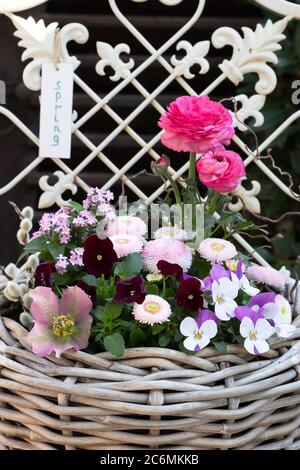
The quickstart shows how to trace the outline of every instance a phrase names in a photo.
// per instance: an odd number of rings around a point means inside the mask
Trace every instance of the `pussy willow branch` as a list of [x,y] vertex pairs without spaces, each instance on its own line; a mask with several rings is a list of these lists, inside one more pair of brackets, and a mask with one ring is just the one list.
[[13,208],[21,220],[25,219],[24,218],[24,217],[21,211],[17,205],[13,202],[12,201],[8,201],[9,203]]

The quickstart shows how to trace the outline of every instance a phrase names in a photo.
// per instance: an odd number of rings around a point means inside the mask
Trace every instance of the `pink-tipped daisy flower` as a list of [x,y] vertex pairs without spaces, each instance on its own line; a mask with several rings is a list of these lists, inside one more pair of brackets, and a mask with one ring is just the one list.
[[278,271],[270,267],[260,266],[256,264],[251,264],[246,270],[246,274],[248,278],[259,283],[265,284],[279,289],[284,289],[286,281],[283,275]]
[[35,322],[33,327],[28,336],[30,342],[34,353],[42,357],[47,356],[55,352],[56,356],[60,357],[62,353],[68,350],[77,350],[85,349],[88,345],[92,321],[91,311],[93,306],[90,296],[77,286],[69,287],[65,290],[60,300],[49,287],[40,287],[30,290],[30,296],[33,300],[31,307],[31,313]]
[[192,253],[191,249],[180,240],[172,239],[172,241],[168,238],[160,238],[162,239],[153,240],[149,241],[145,246],[143,251],[144,265],[147,270],[152,273],[160,273],[157,265],[159,261],[167,261],[168,263],[175,264],[181,266],[184,272],[187,272],[191,266],[192,262]]
[[202,257],[207,260],[213,263],[215,262],[220,263],[228,260],[233,258],[237,255],[237,251],[234,245],[229,241],[217,238],[207,238],[202,241],[199,248],[199,252]]
[[133,309],[133,315],[136,320],[142,323],[148,324],[152,325],[156,323],[162,323],[168,320],[172,312],[170,305],[167,301],[158,296],[154,295],[147,295],[143,303],[139,304],[135,303]]
[[116,235],[111,236],[110,239],[112,241],[114,250],[117,254],[118,258],[124,257],[132,253],[140,253],[143,248],[143,243],[140,237],[134,235],[121,233]]
[[139,236],[144,236],[147,231],[147,227],[144,221],[140,217],[134,216],[118,216],[108,222],[107,228],[107,232],[108,236],[119,234],[129,234]]

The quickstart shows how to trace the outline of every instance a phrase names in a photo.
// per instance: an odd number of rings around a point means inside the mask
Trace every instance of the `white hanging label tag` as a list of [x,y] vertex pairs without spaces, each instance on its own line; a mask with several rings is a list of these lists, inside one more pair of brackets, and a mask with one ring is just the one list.
[[41,105],[40,120],[40,145],[39,156],[43,158],[48,158],[69,159],[71,155],[72,121],[73,107],[73,65],[60,63],[57,67],[52,63],[44,63],[42,69]]

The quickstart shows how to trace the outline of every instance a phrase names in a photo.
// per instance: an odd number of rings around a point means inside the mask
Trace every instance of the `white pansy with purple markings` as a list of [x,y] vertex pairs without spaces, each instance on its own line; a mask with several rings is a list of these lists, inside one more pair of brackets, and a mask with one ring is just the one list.
[[227,321],[234,316],[234,311],[237,306],[237,304],[234,299],[238,296],[239,288],[239,280],[235,274],[232,274],[232,280],[224,277],[212,282],[212,298],[215,305],[215,314],[220,320]]
[[215,321],[209,319],[204,321],[200,326],[194,318],[190,317],[186,317],[181,323],[180,327],[180,331],[182,335],[186,337],[183,344],[186,349],[190,351],[197,351],[202,349],[207,346],[212,338],[216,336],[217,332],[217,325]]
[[258,318],[255,323],[249,316],[245,316],[242,321],[240,325],[240,333],[243,338],[245,338],[244,345],[245,349],[250,353],[256,355],[266,353],[269,349],[269,345],[267,339],[271,337],[275,333],[275,329],[266,319]]

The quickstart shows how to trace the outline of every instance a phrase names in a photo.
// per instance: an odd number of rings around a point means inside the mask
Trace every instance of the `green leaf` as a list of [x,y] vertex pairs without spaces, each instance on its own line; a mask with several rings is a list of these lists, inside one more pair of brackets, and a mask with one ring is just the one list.
[[25,246],[24,250],[27,252],[31,252],[42,251],[48,250],[48,246],[47,241],[44,236],[39,236],[41,237],[37,237],[29,241],[29,243]]
[[130,345],[133,347],[143,346],[146,340],[146,335],[141,328],[138,327],[131,331],[129,338],[130,342]]
[[148,284],[146,288],[147,294],[150,295],[159,295],[160,291],[159,287],[155,284]]
[[165,347],[170,343],[171,339],[170,337],[166,336],[162,336],[160,337],[158,342],[160,347]]
[[95,276],[87,274],[88,275],[83,276],[82,279],[83,281],[92,286],[96,286],[96,282],[97,280]]
[[68,206],[78,212],[80,212],[84,210],[84,207],[80,204],[74,201],[69,201]]
[[152,328],[152,334],[155,335],[159,334],[165,328],[163,324],[156,323]]
[[223,341],[219,341],[214,343],[215,348],[222,354],[225,354],[227,351],[227,344]]
[[98,320],[103,321],[103,320],[105,317],[105,307],[103,306],[97,306],[95,310],[92,312],[93,314]]
[[60,254],[64,254],[65,250],[65,245],[55,241],[56,242],[50,242],[47,246],[48,250],[50,253],[53,259],[56,260]]
[[177,329],[174,334],[174,341],[177,342],[182,341],[183,337],[183,336],[180,331],[180,330]]
[[122,304],[108,303],[107,303],[105,307],[105,313],[108,319],[113,320],[117,319],[121,314],[122,312],[123,306]]
[[107,351],[108,351],[112,354],[117,357],[121,357],[124,353],[125,349],[125,344],[123,336],[119,333],[117,333],[117,332],[113,334],[104,338],[104,345]]
[[136,253],[131,253],[133,254],[128,255],[124,261],[118,263],[115,268],[115,275],[119,276],[122,279],[126,279],[130,277],[136,276],[140,274],[142,269],[142,258],[140,254]]

